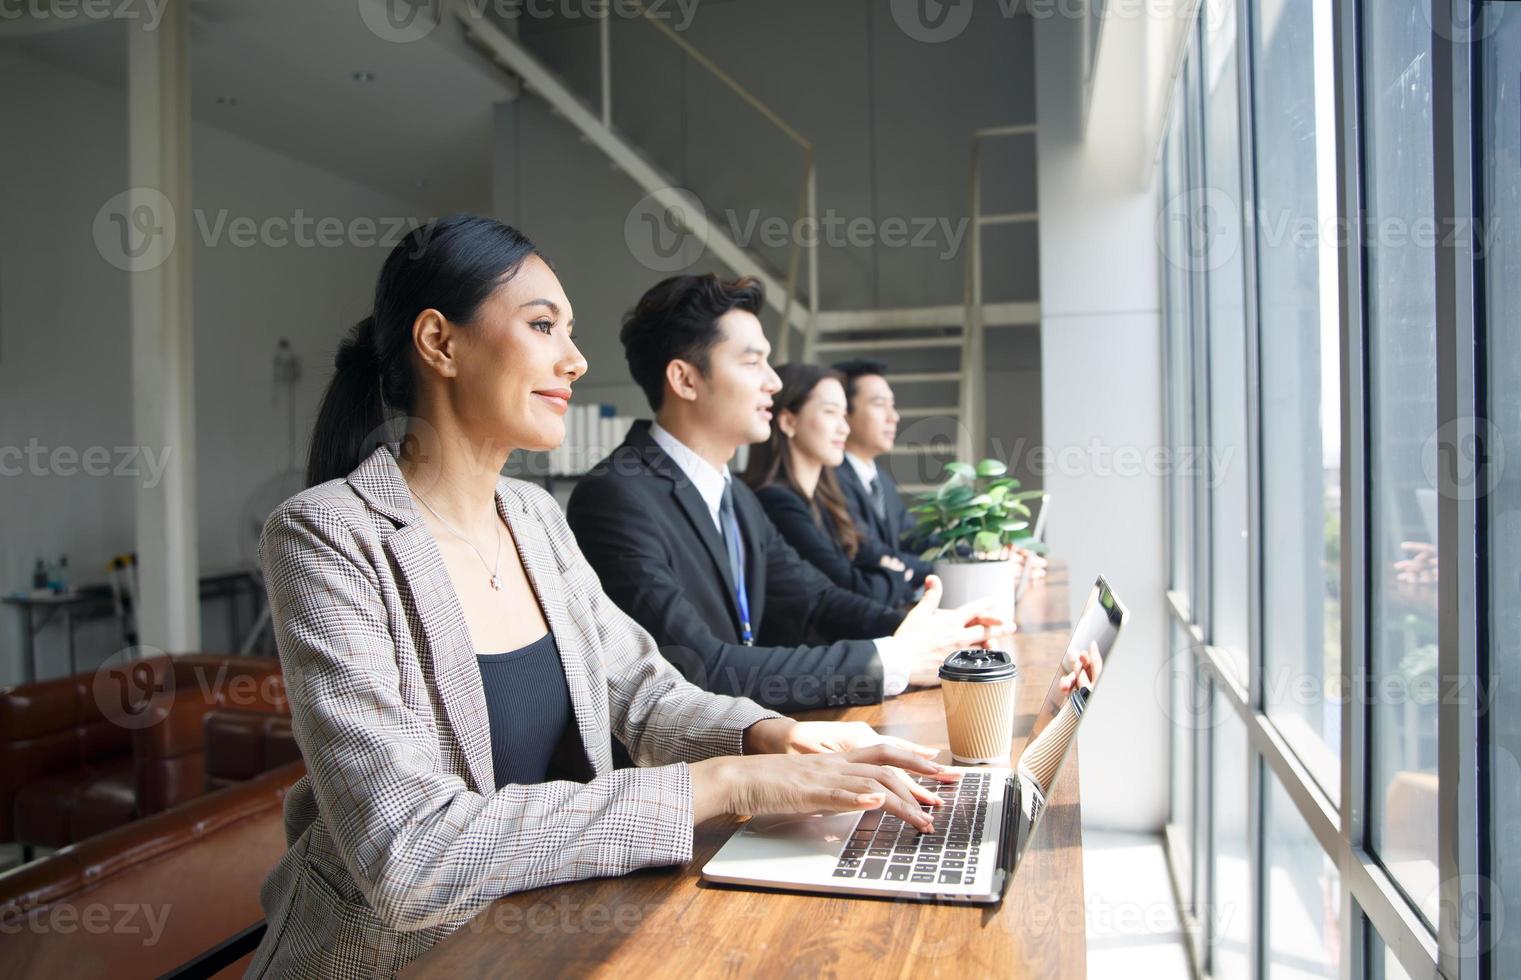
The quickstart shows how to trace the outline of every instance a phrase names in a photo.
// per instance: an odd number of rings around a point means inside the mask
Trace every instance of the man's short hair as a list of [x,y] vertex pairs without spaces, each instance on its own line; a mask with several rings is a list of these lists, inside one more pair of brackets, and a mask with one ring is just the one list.
[[867,376],[876,376],[887,377],[887,366],[885,362],[872,358],[860,358],[836,363],[832,368],[844,376],[847,401],[847,414],[854,411],[858,379]]
[[649,289],[624,317],[620,337],[633,380],[642,388],[653,411],[659,412],[665,395],[665,369],[672,360],[683,360],[695,365],[705,377],[708,371],[710,350],[723,338],[717,319],[734,308],[758,315],[764,302],[764,287],[755,277],[744,277],[728,282],[711,273],[703,275],[684,275],[667,278]]

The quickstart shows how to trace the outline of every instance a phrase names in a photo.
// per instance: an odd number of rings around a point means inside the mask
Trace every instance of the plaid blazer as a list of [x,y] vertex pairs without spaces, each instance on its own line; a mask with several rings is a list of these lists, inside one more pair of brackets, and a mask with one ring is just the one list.
[[[296,733],[309,772],[291,790],[284,805],[288,848],[260,892],[269,928],[249,968],[249,976],[389,976],[498,897],[521,890],[691,860],[692,792],[687,763],[742,751],[742,732],[756,721],[777,715],[747,700],[709,694],[687,683],[661,655],[650,636],[606,597],[552,497],[533,485],[503,477],[495,497],[557,644],[579,733],[594,778],[495,788],[486,703],[467,623],[440,553],[409,496],[391,445],[380,445],[350,476],[311,488],[285,502],[268,520],[259,552]],[[640,768],[614,770],[609,746],[616,734]]]

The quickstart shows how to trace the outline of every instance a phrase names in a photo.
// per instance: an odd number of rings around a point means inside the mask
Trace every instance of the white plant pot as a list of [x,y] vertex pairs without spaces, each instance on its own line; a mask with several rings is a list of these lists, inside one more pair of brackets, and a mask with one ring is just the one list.
[[1018,564],[1012,560],[982,561],[941,559],[934,562],[933,573],[940,578],[944,589],[941,604],[942,608],[951,608],[987,598],[993,599],[992,611],[1009,622],[1014,622],[1015,606],[1015,594],[1018,582]]

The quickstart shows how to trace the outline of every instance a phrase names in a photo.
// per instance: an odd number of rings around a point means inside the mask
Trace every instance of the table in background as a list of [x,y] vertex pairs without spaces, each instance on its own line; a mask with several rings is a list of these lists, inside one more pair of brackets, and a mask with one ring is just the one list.
[[[1008,894],[1001,906],[960,906],[744,889],[702,883],[699,872],[739,825],[736,819],[711,820],[695,830],[692,862],[681,868],[647,869],[620,877],[588,880],[515,894],[500,899],[408,967],[407,976],[584,975],[598,970],[616,976],[812,975],[1066,977],[1086,975],[1085,922],[1077,762],[1075,746]],[[1067,571],[1053,562],[1049,576],[1033,585],[1019,607],[1023,631],[1014,645],[1021,678],[1013,750],[1021,750],[1068,641]],[[939,691],[914,691],[879,705],[807,713],[800,718],[866,721],[885,733],[944,747],[947,736]]]
[[[36,638],[56,616],[62,616],[65,633],[69,676],[77,673],[76,627],[79,621],[117,616],[114,596],[109,584],[91,584],[60,594],[14,594],[0,597],[4,604],[15,607],[22,618],[24,683],[37,681]],[[199,582],[199,600],[227,599],[229,603],[229,650],[236,652],[242,639],[239,596],[250,596],[251,622],[257,619],[264,600],[264,591],[258,579],[246,568],[202,575]]]

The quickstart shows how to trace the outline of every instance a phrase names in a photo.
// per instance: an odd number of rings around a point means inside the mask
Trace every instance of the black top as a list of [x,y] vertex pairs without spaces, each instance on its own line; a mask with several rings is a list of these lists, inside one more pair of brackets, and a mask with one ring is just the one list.
[[802,558],[824,573],[836,585],[889,606],[900,606],[909,599],[914,587],[901,571],[892,571],[878,565],[853,562],[830,530],[826,530],[801,494],[791,487],[781,483],[774,483],[754,491],[767,515],[781,534]]
[[884,500],[884,516],[879,518],[871,506],[868,492],[850,462],[846,461],[834,470],[837,482],[863,539],[862,557],[873,562],[883,554],[896,556],[914,571],[913,586],[920,586],[932,569],[931,563],[921,558],[911,545],[903,541],[904,534],[912,529],[913,523],[891,475],[884,466],[878,465],[876,480],[881,484]]
[[[746,696],[781,711],[881,701],[882,667],[871,639],[892,635],[905,614],[840,588],[800,558],[767,517],[752,491],[742,483],[733,484],[733,503],[745,546],[747,594],[757,645],[742,646],[727,551],[711,513],[695,486],[654,441],[647,420],[636,423],[623,444],[576,484],[565,514],[578,544],[611,600],[652,635],[662,652],[691,682],[716,693]],[[814,635],[827,639],[823,644],[806,643],[802,638]]]
[[549,634],[518,650],[506,653],[477,655],[487,707],[495,782],[498,789],[508,784],[534,784],[568,776],[565,756],[556,756],[563,743],[580,748],[567,685],[553,634]]

